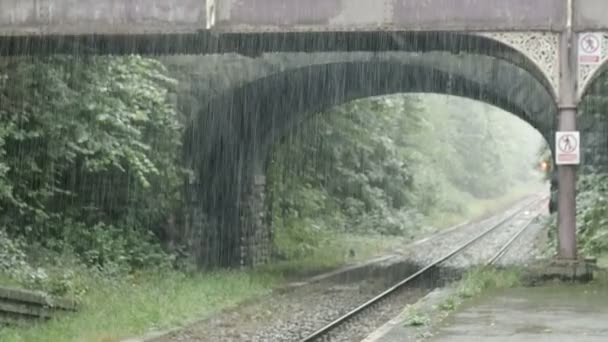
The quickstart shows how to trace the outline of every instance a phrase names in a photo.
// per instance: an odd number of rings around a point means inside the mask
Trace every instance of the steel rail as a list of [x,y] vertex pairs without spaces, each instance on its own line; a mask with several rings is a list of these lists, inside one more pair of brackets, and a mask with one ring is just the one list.
[[[485,268],[492,265],[495,265],[497,261],[505,255],[508,250],[517,239],[529,228],[532,223],[538,216],[538,210],[530,219],[526,221],[525,225],[505,243],[501,249],[485,264]],[[545,198],[540,201],[543,205],[547,199]]]
[[[310,342],[315,341],[327,335],[327,334],[348,321],[360,313],[392,294],[423,274],[457,254],[495,230],[501,227],[507,222],[534,204],[545,200],[544,196],[541,200],[535,199],[528,202],[490,227],[453,250],[449,253],[437,259],[418,271],[369,300],[323,327],[302,339],[298,342]],[[517,239],[510,239],[509,242],[512,243]],[[521,235],[522,231],[517,233]],[[526,228],[530,225],[527,223]]]

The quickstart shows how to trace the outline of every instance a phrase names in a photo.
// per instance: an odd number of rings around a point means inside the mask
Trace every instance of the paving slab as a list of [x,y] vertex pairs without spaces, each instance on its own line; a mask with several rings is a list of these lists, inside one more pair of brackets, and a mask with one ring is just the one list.
[[570,286],[551,286],[508,289],[486,294],[464,305],[444,321],[429,341],[438,342],[463,342],[484,341],[493,342],[512,341],[591,342],[608,341],[608,286],[594,285],[574,285]]

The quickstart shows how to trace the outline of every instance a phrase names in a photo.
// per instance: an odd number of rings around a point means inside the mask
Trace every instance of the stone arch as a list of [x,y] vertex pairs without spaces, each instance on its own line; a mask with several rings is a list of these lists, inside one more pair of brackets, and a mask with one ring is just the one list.
[[342,51],[346,52],[361,51],[398,51],[418,53],[445,52],[455,55],[473,55],[490,57],[506,61],[525,70],[547,89],[557,103],[559,76],[559,34],[550,32],[457,32],[435,31],[382,31],[354,32],[277,32],[255,33],[227,33],[217,37],[221,52],[235,52],[255,56],[265,52],[319,52]]
[[524,71],[505,63],[498,63],[494,60],[477,57],[456,65],[442,64],[416,56],[404,61],[354,61],[312,65],[286,71],[261,78],[234,89],[212,100],[196,124],[212,134],[204,137],[207,143],[193,143],[193,146],[208,146],[206,153],[213,153],[213,141],[247,140],[251,142],[251,136],[281,129],[295,120],[289,113],[313,113],[346,102],[360,98],[387,94],[411,92],[449,94],[485,102],[513,113],[529,123],[543,134],[547,140],[551,140],[557,109],[550,94]]
[[[552,139],[553,121],[556,110],[551,94],[532,77],[526,78],[527,72],[511,65],[492,62],[490,73],[486,78],[476,78],[474,63],[482,63],[480,59],[471,59],[470,70],[465,68],[461,74],[450,72],[451,65],[445,70],[420,63],[409,64],[396,61],[349,62],[314,65],[288,70],[259,79],[234,89],[212,100],[192,125],[186,139],[186,156],[196,156],[189,161],[197,173],[199,183],[193,185],[194,192],[203,196],[200,201],[207,211],[218,215],[214,236],[230,235],[238,240],[250,235],[242,227],[247,205],[242,203],[255,168],[264,157],[268,147],[279,137],[308,116],[340,104],[360,98],[397,93],[433,93],[454,95],[485,102],[515,114],[536,128],[548,140]],[[231,244],[232,252],[222,251],[222,255],[237,254],[236,244]]]

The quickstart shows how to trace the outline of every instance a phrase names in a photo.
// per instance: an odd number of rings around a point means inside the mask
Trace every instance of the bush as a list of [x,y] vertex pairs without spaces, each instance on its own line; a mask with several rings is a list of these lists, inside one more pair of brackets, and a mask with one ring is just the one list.
[[[0,222],[9,238],[56,253],[74,253],[88,266],[119,272],[140,268],[164,266],[172,262],[172,258],[162,251],[155,235],[160,235],[163,225],[180,204],[180,191],[186,172],[179,163],[183,127],[168,94],[177,82],[168,76],[164,66],[157,61],[136,56],[79,58],[67,56],[54,56],[32,60],[13,59],[6,65],[0,64],[0,114]],[[42,272],[28,272],[37,281],[43,280]],[[69,279],[71,275],[60,275],[60,279]]]
[[[68,265],[62,264],[50,268],[34,267],[28,262],[27,247],[22,241],[10,239],[4,231],[0,231],[0,274],[4,274],[4,281],[10,285],[19,286],[31,289],[42,290],[55,295],[71,295],[77,298],[85,292],[84,287],[77,280],[79,274],[74,267],[67,267]],[[37,253],[42,253],[39,249]]]
[[[577,183],[577,242],[580,252],[584,254],[597,255],[608,252],[608,174],[596,173],[581,174]],[[550,248],[557,248],[557,212],[548,221],[549,229],[549,233]]]
[[10,239],[4,231],[0,229],[0,272],[16,278],[20,278],[25,274],[34,274],[35,270],[28,263],[23,243],[17,240]]
[[581,176],[578,185],[579,191],[577,195],[577,227],[579,243],[583,253],[598,254],[608,252],[608,174],[591,174]]
[[129,272],[135,269],[148,268],[165,268],[170,266],[174,260],[173,256],[163,251],[155,236],[145,229],[138,229],[126,226],[118,226],[101,223],[88,227],[82,223],[67,220],[62,223],[64,234],[61,238],[50,244],[56,252],[70,252],[76,254],[87,266],[94,266],[102,269]]

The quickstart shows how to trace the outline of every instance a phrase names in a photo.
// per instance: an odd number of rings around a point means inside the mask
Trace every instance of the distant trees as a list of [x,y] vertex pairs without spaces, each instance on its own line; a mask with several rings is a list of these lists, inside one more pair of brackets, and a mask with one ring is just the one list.
[[462,203],[472,198],[494,198],[502,195],[514,186],[532,180],[536,158],[536,147],[542,142],[541,136],[524,122],[499,111],[470,101],[452,98],[453,105],[445,104],[445,97],[395,95],[351,102],[314,117],[276,147],[270,169],[274,227],[283,249],[279,248],[279,253],[286,257],[297,255],[314,248],[319,231],[335,230],[340,231],[405,235],[428,224],[427,218],[438,212],[459,212],[464,210]]

